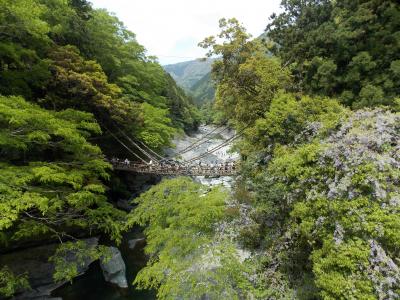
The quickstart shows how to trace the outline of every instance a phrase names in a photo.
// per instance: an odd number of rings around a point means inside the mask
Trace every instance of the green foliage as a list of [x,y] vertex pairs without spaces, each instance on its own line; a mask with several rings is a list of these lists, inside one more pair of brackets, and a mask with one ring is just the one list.
[[41,102],[47,107],[57,110],[68,108],[72,108],[81,110],[91,112],[103,123],[109,121],[110,118],[120,123],[130,123],[134,122],[135,110],[133,103],[124,101],[120,98],[121,90],[117,85],[108,83],[107,78],[100,65],[93,61],[88,61],[83,59],[76,48],[72,46],[65,46],[56,48],[50,52],[49,57],[53,62],[50,68],[53,75],[47,87],[48,91],[45,97]]
[[[399,172],[397,167],[398,151],[399,115],[380,110],[370,111],[359,111],[349,115],[347,121],[340,119],[342,110],[335,103],[331,112],[317,108],[324,102],[316,100],[314,111],[300,123],[292,122],[300,128],[293,143],[287,131],[282,131],[288,135],[287,143],[282,143],[283,135],[278,139],[268,139],[274,146],[274,152],[266,151],[267,167],[260,165],[259,172],[254,172],[253,160],[249,160],[244,168],[252,178],[253,186],[257,196],[255,218],[267,220],[274,225],[260,228],[268,253],[288,242],[290,246],[284,253],[274,256],[275,263],[279,262],[280,270],[292,274],[299,272],[305,274],[313,272],[315,289],[314,297],[317,293],[325,299],[345,299],[349,298],[376,299],[385,295],[398,293],[400,285],[400,275],[396,260],[400,243],[396,233],[400,227],[399,211],[397,202],[399,190],[398,181]],[[324,125],[311,134],[307,130],[307,125],[319,119],[327,121]],[[306,280],[305,275],[292,280],[291,285],[303,286]],[[275,136],[277,130],[270,125],[263,134]],[[281,129],[279,119],[274,119],[272,113],[266,116]],[[302,112],[299,106],[295,111]],[[325,124],[331,125],[328,131]]]
[[[282,93],[276,96],[272,101],[269,111],[265,113],[265,117],[257,120],[255,126],[255,132],[251,132],[256,138],[252,141],[259,141],[264,149],[269,145],[298,143],[303,142],[308,138],[312,137],[316,130],[322,130],[326,132],[337,126],[346,112],[344,108],[336,101],[328,98],[310,97],[304,96],[297,100],[294,95]],[[304,137],[300,139],[300,134]]]
[[38,1],[32,0],[0,0],[0,19],[2,24],[1,31],[1,36],[9,39],[21,40],[35,38],[41,39],[48,33],[49,27],[47,23],[40,18],[47,11],[47,7],[38,3]]
[[212,76],[217,85],[216,96],[216,104],[219,109],[224,112],[227,119],[233,120],[241,126],[251,125],[267,111],[272,100],[276,93],[280,90],[288,87],[290,81],[289,70],[282,67],[279,61],[275,58],[269,58],[266,54],[266,49],[259,40],[254,40],[250,41],[250,36],[236,19],[221,19],[220,24],[221,32],[217,37],[223,40],[220,44],[216,42],[216,37],[212,36],[205,39],[200,45],[204,48],[210,48],[208,55],[217,55],[222,57],[221,60],[216,60],[213,65],[212,70]]
[[198,110],[193,104],[191,100],[187,97],[185,93],[176,83],[170,75],[166,75],[167,79],[167,84],[165,88],[165,93],[170,111],[170,115],[175,127],[179,128],[183,128],[189,131],[197,128],[200,122],[200,115]]
[[[58,112],[49,112],[26,102],[22,98],[12,97],[1,97],[0,108],[0,122],[1,130],[0,141],[2,157],[2,167],[1,178],[2,188],[1,231],[10,228],[16,229],[15,234],[23,227],[24,221],[34,221],[50,230],[57,229],[51,224],[61,224],[76,225],[84,227],[91,226],[106,227],[102,222],[111,223],[106,220],[109,216],[120,217],[115,219],[116,224],[122,215],[107,204],[103,195],[105,189],[100,179],[108,178],[109,164],[104,161],[99,148],[87,142],[87,138],[93,133],[99,133],[100,129],[90,114],[77,111],[69,110]],[[12,165],[12,161],[20,160],[23,156],[27,163],[17,166]],[[118,230],[112,234],[115,239],[120,239],[120,234]],[[44,152],[47,156],[45,160],[38,160]],[[96,218],[105,218],[101,222]]]
[[24,290],[29,288],[29,283],[25,276],[26,275],[19,275],[17,276],[10,271],[7,267],[2,267],[0,270],[0,295],[4,295],[5,297],[9,297],[11,296],[16,292],[20,290]]
[[226,121],[226,116],[223,111],[218,110],[214,102],[207,102],[202,105],[202,106],[200,110],[201,114],[202,122],[206,124],[218,124],[225,123]]
[[22,95],[29,99],[35,98],[35,94],[40,94],[43,90],[50,76],[50,73],[48,69],[49,65],[48,61],[40,59],[34,50],[24,48],[16,44],[8,42],[0,42],[0,93],[6,95]]
[[[85,1],[46,0],[14,1],[3,0],[0,4],[1,11],[0,18],[0,92],[4,95],[22,95],[25,99],[39,103],[47,108],[56,110],[71,108],[92,112],[101,123],[105,122],[110,127],[110,118],[123,128],[138,126],[138,108],[140,103],[146,102],[155,107],[164,109],[169,108],[172,125],[180,129],[191,130],[197,128],[199,116],[189,98],[182,92],[154,59],[146,56],[144,47],[138,44],[133,33],[126,29],[123,23],[105,10],[95,10]],[[134,129],[129,134],[134,135]]]
[[330,241],[325,242],[322,248],[313,253],[312,258],[314,265],[313,270],[316,276],[316,284],[322,289],[321,296],[325,299],[346,299],[350,298],[361,299],[376,299],[373,290],[373,286],[368,277],[366,270],[369,263],[368,259],[371,251],[369,245],[359,238],[354,240],[349,240],[339,245],[336,245]]
[[32,99],[40,95],[50,75],[47,62],[40,56],[48,47],[50,41],[47,36],[49,29],[48,24],[42,20],[42,16],[46,13],[47,7],[41,5],[34,0],[25,1],[21,0],[16,1],[2,0],[0,3],[0,93],[7,95],[22,95],[29,99]]
[[66,280],[70,281],[81,273],[80,269],[86,267],[89,261],[94,261],[100,259],[107,261],[110,257],[110,253],[109,248],[102,246],[92,246],[82,241],[78,241],[74,242],[67,242],[62,244],[57,248],[56,252],[50,259],[55,265],[55,271],[53,276],[56,282],[61,282]]
[[170,113],[169,117],[173,121],[173,125],[181,129],[189,130],[197,127],[196,115],[195,108],[183,91],[177,89],[176,84],[157,62],[152,57],[146,57],[144,47],[138,44],[133,33],[128,30],[116,17],[111,15],[106,10],[94,10],[86,24],[87,32],[87,41],[80,45],[78,44],[83,54],[89,58],[97,61],[102,67],[110,82],[118,85],[121,89],[123,99],[135,102],[146,102],[155,107],[162,108],[170,108]]
[[[118,18],[104,10],[94,9],[87,0],[0,0],[0,222],[0,245],[14,246],[40,238],[48,238],[64,242],[54,258],[56,265],[55,280],[71,279],[79,273],[79,265],[85,260],[99,258],[102,254],[102,248],[87,249],[78,242],[71,244],[64,241],[74,239],[74,232],[93,233],[104,233],[118,243],[126,226],[126,213],[116,209],[106,197],[107,187],[111,166],[104,159],[103,152],[111,156],[120,155],[122,147],[115,147],[101,129],[113,131],[123,130],[134,139],[143,141],[155,149],[160,149],[169,144],[176,131],[197,129],[200,116],[191,101],[167,74],[153,57],[147,57],[144,48]],[[10,295],[23,286],[23,282],[3,268],[0,272],[0,289],[3,294]],[[79,260],[75,263],[64,259],[70,252]],[[97,141],[97,145],[90,143],[88,139]]]
[[214,84],[211,78],[211,72],[206,74],[191,87],[191,91],[190,93],[193,97],[195,101],[195,102],[198,106],[202,106],[206,104],[212,102],[210,103],[214,102],[215,96],[215,91]]
[[[0,194],[0,231],[7,234],[9,241],[16,241],[46,234],[61,239],[69,237],[68,229],[75,228],[98,230],[105,232],[118,242],[124,229],[125,213],[116,209],[109,203],[104,195],[105,191],[103,180],[108,178],[110,166],[104,159],[99,148],[87,141],[91,134],[100,133],[100,129],[91,114],[69,109],[58,112],[51,112],[29,103],[18,97],[0,97],[0,147],[1,151]],[[18,165],[13,164],[18,161]]]
[[211,299],[238,299],[247,298],[254,290],[248,279],[251,269],[239,261],[235,246],[229,240],[216,240],[216,225],[226,219],[225,208],[225,202],[228,197],[228,193],[220,188],[214,188],[208,191],[204,187],[188,178],[179,178],[163,181],[134,200],[139,206],[129,215],[130,223],[146,226],[145,231],[147,239],[146,253],[150,255],[150,259],[146,267],[140,271],[134,282],[141,288],[157,288],[159,299],[201,299],[206,295]]
[[136,129],[137,133],[136,135],[148,145],[153,148],[156,149],[160,148],[165,145],[169,145],[171,139],[176,131],[172,126],[172,122],[168,117],[168,110],[155,107],[150,104],[146,103],[142,103],[140,109],[140,121],[141,125]]
[[400,8],[397,1],[392,0],[380,1],[358,1],[346,0],[334,1],[324,0],[322,1],[281,1],[284,10],[281,14],[272,16],[272,22],[267,28],[266,34],[276,44],[271,50],[280,57],[285,64],[290,64],[294,77],[299,89],[311,93],[340,98],[343,103],[354,108],[367,107],[373,107],[380,104],[393,105],[393,99],[399,94],[399,80],[398,63],[400,56],[400,22]]
[[[273,20],[268,32],[276,46],[272,48],[290,69],[283,68],[277,58],[268,58],[264,47],[257,41],[250,41],[243,27],[235,20],[220,20],[221,33],[216,37],[206,38],[200,46],[211,48],[209,55],[220,54],[221,60],[214,63],[212,75],[217,84],[217,107],[240,128],[246,127],[243,139],[236,146],[242,156],[241,172],[242,180],[236,191],[239,200],[252,206],[250,213],[251,219],[246,226],[242,226],[240,240],[258,253],[255,272],[263,284],[262,294],[264,298],[337,299],[381,299],[398,297],[400,291],[399,252],[399,183],[398,161],[399,157],[399,115],[382,109],[351,112],[330,97],[335,95],[345,104],[355,109],[367,106],[390,105],[393,111],[398,111],[398,88],[393,80],[398,75],[397,26],[398,5],[391,1],[282,1],[285,11]],[[303,92],[315,95],[306,96]]]

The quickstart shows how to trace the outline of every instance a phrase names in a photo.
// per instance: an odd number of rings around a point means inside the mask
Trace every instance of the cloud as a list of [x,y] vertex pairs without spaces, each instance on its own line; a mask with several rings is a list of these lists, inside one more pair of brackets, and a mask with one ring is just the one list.
[[204,0],[200,1],[188,0],[147,0],[143,1],[133,0],[91,0],[95,8],[105,8],[109,11],[115,13],[118,18],[123,21],[127,28],[135,33],[139,42],[147,48],[148,54],[158,56],[162,64],[172,63],[192,59],[203,56],[206,51],[196,46],[204,37],[218,33],[218,20],[223,17],[235,17],[244,25],[253,36],[257,36],[261,34],[267,25],[269,16],[274,12],[278,12],[280,0],[248,0],[244,1],[234,0]]

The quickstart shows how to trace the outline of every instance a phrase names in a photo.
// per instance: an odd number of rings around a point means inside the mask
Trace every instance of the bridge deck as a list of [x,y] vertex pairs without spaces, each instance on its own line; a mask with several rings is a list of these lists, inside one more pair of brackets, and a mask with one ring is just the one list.
[[129,163],[131,164],[119,163],[112,163],[115,170],[121,170],[133,172],[138,173],[148,174],[167,175],[175,175],[198,176],[232,176],[237,175],[237,171],[235,167],[230,166],[216,167],[205,167],[196,166],[192,167],[174,166],[168,166],[152,165]]

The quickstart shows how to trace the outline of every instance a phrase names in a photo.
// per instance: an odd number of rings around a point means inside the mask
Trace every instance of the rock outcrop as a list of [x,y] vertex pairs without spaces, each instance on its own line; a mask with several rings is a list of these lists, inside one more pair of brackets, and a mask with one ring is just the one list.
[[129,249],[133,250],[137,247],[135,246],[141,245],[145,243],[145,238],[135,238],[137,239],[133,239],[128,241],[128,245]]
[[[27,273],[29,282],[32,289],[15,296],[13,299],[17,300],[28,299],[58,299],[50,296],[53,291],[64,284],[64,282],[55,283],[53,279],[54,265],[49,259],[55,252],[59,244],[51,244],[15,251],[8,254],[4,254],[0,256],[0,265],[7,265],[11,270],[17,274]],[[79,265],[79,273],[82,274],[86,272],[93,260],[87,260],[83,265]],[[98,238],[83,239],[88,246],[93,247],[98,246]],[[72,254],[65,258],[72,262],[74,259],[74,255]]]
[[121,252],[115,247],[109,247],[111,253],[111,257],[106,261],[100,261],[100,265],[103,271],[103,274],[106,281],[116,285],[121,288],[128,288],[128,286],[125,272],[126,270],[125,264],[122,257]]

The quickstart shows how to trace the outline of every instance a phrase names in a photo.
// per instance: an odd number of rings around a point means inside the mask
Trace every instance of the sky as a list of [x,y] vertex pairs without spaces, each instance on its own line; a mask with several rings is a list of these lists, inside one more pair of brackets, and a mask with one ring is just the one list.
[[219,18],[237,18],[247,29],[249,33],[256,37],[262,33],[269,21],[269,16],[274,12],[279,12],[280,0],[202,0],[198,1],[190,0],[90,0],[95,8],[105,8],[116,15],[125,25],[128,29],[134,32],[139,43],[147,48],[147,54],[157,56],[162,65],[204,57],[205,50],[196,45],[207,36],[215,35],[219,32],[218,23]]

